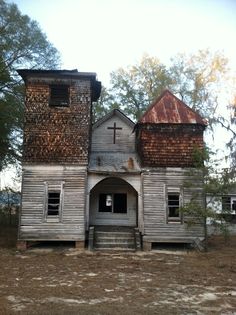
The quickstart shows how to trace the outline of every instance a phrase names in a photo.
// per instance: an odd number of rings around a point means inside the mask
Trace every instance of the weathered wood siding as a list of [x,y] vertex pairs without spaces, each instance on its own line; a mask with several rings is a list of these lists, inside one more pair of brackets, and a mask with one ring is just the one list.
[[[86,169],[81,167],[65,167],[45,166],[29,167],[24,168],[23,175],[22,200],[22,207],[20,219],[19,235],[19,239],[26,240],[85,240],[85,185],[87,176],[86,173]],[[53,218],[45,221],[45,198],[45,183],[52,187],[60,185],[64,181],[63,203],[59,222],[54,222]]]
[[[97,128],[93,129],[92,136],[92,144],[91,148],[92,152],[131,152],[129,153],[135,152],[135,134],[132,128],[116,115],[107,120]],[[113,127],[115,122],[117,127],[123,128],[116,131],[116,142],[114,145],[113,141],[114,131],[111,129],[106,129],[109,127]]]
[[[108,178],[101,182],[91,191],[90,196],[90,225],[110,225],[131,226],[137,226],[137,193],[129,184],[122,180],[118,178]],[[103,193],[107,194],[112,193],[123,193],[127,194],[127,213],[120,213],[100,212],[98,211],[99,203],[99,194]]]
[[[143,198],[144,206],[143,204],[144,214],[144,239],[152,241],[158,241],[158,238],[167,237],[170,239],[181,237],[199,237],[203,236],[203,227],[200,225],[196,225],[190,228],[186,228],[186,224],[176,223],[167,223],[167,192],[168,190],[182,191],[183,204],[186,204],[196,192],[196,187],[194,188],[188,187],[184,185],[191,177],[188,170],[183,169],[169,168],[163,169],[149,171],[144,172],[143,177]],[[201,184],[200,181],[198,189],[199,193],[197,199],[201,204],[203,201],[203,196],[201,190]],[[184,221],[188,220],[185,216]]]
[[193,154],[197,147],[200,151],[204,148],[203,135],[204,126],[200,125],[190,124],[139,124],[137,130],[137,149],[140,157],[141,163],[143,167],[193,167],[194,163]]
[[[91,91],[91,82],[88,80],[71,80],[65,79],[57,80],[41,79],[39,84],[39,78],[37,82],[31,82],[27,84],[26,92],[25,113],[24,118],[25,122],[24,127],[24,149],[23,158],[25,162],[36,163],[42,163],[53,162],[59,164],[68,163],[80,165],[84,165],[88,163],[88,152],[90,132]],[[69,106],[63,107],[49,106],[50,88],[50,84],[55,83],[68,84],[69,88],[70,100]]]

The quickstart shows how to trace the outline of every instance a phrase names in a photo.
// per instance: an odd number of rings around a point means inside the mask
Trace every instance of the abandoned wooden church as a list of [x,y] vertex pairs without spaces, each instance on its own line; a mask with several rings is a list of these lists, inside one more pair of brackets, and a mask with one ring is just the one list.
[[[92,105],[100,96],[101,84],[96,78],[96,73],[61,70],[18,70],[26,85],[22,193],[22,204],[20,218],[18,240],[18,248],[26,248],[27,244],[33,241],[74,241],[76,247],[84,248],[86,246],[97,249],[122,248],[151,250],[153,242],[193,242],[197,239],[203,239],[203,227],[199,224],[186,229],[186,219],[179,210],[180,206],[189,201],[193,195],[193,188],[184,187],[184,181],[190,176],[188,170],[193,167],[193,149],[203,147],[203,134],[206,124],[203,119],[180,100],[167,90],[152,104],[136,124],[118,110],[114,110],[92,125]],[[204,196],[199,194],[200,203]],[[197,190],[201,191],[201,182]]]

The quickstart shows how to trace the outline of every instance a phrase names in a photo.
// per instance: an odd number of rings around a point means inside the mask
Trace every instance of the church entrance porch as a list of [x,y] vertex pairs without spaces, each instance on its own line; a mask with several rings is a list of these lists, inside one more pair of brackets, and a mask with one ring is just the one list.
[[110,177],[103,180],[96,184],[90,192],[89,217],[89,225],[96,226],[124,226],[137,227],[137,215],[138,201],[137,193],[133,187],[129,183],[122,179],[117,177]]

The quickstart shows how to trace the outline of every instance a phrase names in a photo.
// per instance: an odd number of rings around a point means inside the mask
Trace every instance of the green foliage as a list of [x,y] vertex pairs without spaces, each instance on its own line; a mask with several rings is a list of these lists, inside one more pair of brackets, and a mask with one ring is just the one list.
[[95,103],[93,103],[93,110],[92,108],[93,113],[92,118],[93,116],[93,123],[95,122],[104,116],[108,113],[113,109],[120,109],[120,104],[116,103],[114,99],[113,95],[109,94],[108,90],[103,86],[102,85],[101,94],[97,102]]
[[[105,90],[105,98],[100,99],[99,110],[103,109],[105,112],[109,112],[112,108],[119,108],[134,120],[138,120],[147,107],[165,88],[170,87],[171,81],[167,69],[157,58],[144,55],[140,63],[129,67],[127,69],[121,68],[111,73],[111,87]],[[95,116],[97,110],[95,106]]]
[[[226,195],[236,187],[235,178],[235,173],[230,169],[219,170],[217,162],[212,152],[207,148],[201,150],[196,148],[193,153],[195,164],[195,168],[189,171],[189,179],[184,183],[185,187],[189,189],[193,192],[191,200],[183,205],[183,206],[180,210],[186,218],[186,226],[189,227],[196,224],[203,224],[204,227],[205,243],[207,249],[208,229],[208,224],[216,228],[223,233],[226,239],[229,235],[228,223],[226,219],[231,213],[231,209],[228,209],[221,206],[222,196]],[[201,203],[196,200],[202,200],[202,197],[207,199],[205,203]],[[217,209],[221,211],[216,211]]]
[[212,53],[206,49],[190,55],[180,54],[172,58],[169,66],[164,65],[158,58],[147,55],[143,56],[139,63],[125,68],[121,68],[111,73],[111,87],[106,91],[111,98],[100,101],[100,109],[103,105],[108,111],[115,104],[119,104],[124,113],[137,121],[143,113],[152,102],[161,94],[163,90],[168,88],[192,108],[208,120],[210,124],[214,124],[222,118],[217,114],[218,102],[218,93],[227,82],[229,70],[228,67],[228,61],[220,52]]
[[20,198],[20,193],[9,187],[5,187],[4,190],[0,191],[0,226],[9,225],[17,225],[19,212]]
[[218,97],[223,85],[225,86],[227,79],[227,75],[229,72],[227,58],[219,52],[212,53],[207,49],[205,50],[199,50],[197,53],[189,55],[183,54],[179,54],[172,59],[172,63],[170,68],[170,72],[174,83],[172,87],[174,92],[180,95],[185,103],[198,112],[204,117],[208,119],[210,123],[215,121],[216,117],[215,116],[218,105]]
[[16,71],[17,68],[38,68],[43,69],[58,68],[60,61],[59,53],[47,39],[46,35],[42,32],[36,21],[31,20],[27,15],[22,15],[15,4],[10,4],[3,0],[0,0],[0,90],[0,171],[10,164],[17,163],[21,157],[22,132],[23,118],[23,85]]

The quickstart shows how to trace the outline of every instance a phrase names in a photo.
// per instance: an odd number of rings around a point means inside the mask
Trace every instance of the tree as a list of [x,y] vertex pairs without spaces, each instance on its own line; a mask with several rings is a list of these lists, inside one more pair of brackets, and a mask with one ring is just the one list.
[[[190,170],[188,175],[190,179],[186,181],[184,185],[186,189],[190,189],[192,192],[192,196],[190,201],[184,204],[180,210],[186,218],[186,226],[187,228],[197,224],[203,225],[204,229],[204,245],[206,252],[208,248],[208,239],[209,235],[208,228],[209,224],[221,231],[226,239],[228,238],[229,234],[227,218],[232,214],[231,208],[222,207],[222,196],[227,195],[230,191],[236,187],[235,178],[235,173],[230,169],[219,170],[218,160],[214,158],[214,153],[207,148],[200,150],[196,148],[193,153],[194,157],[194,168]],[[202,200],[202,196],[206,202],[201,202],[198,200]],[[200,182],[202,186],[198,186]]]
[[[224,118],[218,111],[220,105],[219,100],[220,96],[225,89],[230,80],[229,76],[228,59],[220,52],[211,53],[208,49],[204,50],[199,50],[197,53],[188,55],[184,54],[179,54],[171,59],[171,65],[169,70],[173,81],[172,89],[174,93],[180,96],[183,101],[194,110],[204,117],[207,118],[210,126],[216,123],[224,122]],[[223,104],[226,110],[228,103]]]
[[21,145],[23,117],[23,86],[21,80],[16,71],[17,68],[35,68],[46,69],[51,68],[55,69],[59,67],[60,63],[60,57],[58,52],[54,46],[48,41],[46,36],[41,30],[37,22],[32,20],[26,15],[22,15],[15,4],[6,3],[4,0],[0,0],[0,90],[0,171],[10,164],[16,163],[21,157]]
[[109,94],[108,89],[103,86],[102,85],[101,93],[99,98],[96,103],[93,104],[93,108],[92,109],[93,113],[92,117],[93,119],[93,123],[95,122],[104,116],[110,111],[113,109],[120,109],[121,106],[114,100],[114,96],[110,93]]
[[[228,149],[229,147],[230,153],[230,163],[232,168],[236,169],[236,91],[235,93],[232,97],[229,108],[230,108],[231,119],[231,123],[226,125],[226,128],[230,131],[231,135],[230,139],[227,144]],[[236,78],[235,76],[233,83],[233,88],[235,92],[236,90]]]
[[12,223],[17,224],[18,216],[18,212],[20,205],[20,192],[16,191],[10,187],[6,187],[1,191],[0,192],[0,225],[4,225],[4,224],[8,225],[12,225]]
[[197,53],[189,55],[179,54],[171,59],[170,65],[167,67],[157,58],[144,55],[138,64],[126,68],[121,68],[111,73],[111,86],[107,91],[112,97],[112,102],[106,104],[106,108],[115,103],[119,104],[124,112],[132,118],[138,119],[150,104],[160,95],[163,90],[167,88],[171,90],[185,102],[204,117],[208,119],[210,124],[216,123],[220,118],[223,123],[223,118],[219,116],[217,110],[219,106],[219,93],[228,81],[228,60],[219,52],[212,53],[208,50],[199,50]]
[[[125,113],[133,119],[138,120],[147,107],[165,88],[170,87],[172,81],[166,68],[157,58],[144,55],[140,63],[133,66],[129,66],[127,69],[121,68],[111,73],[111,87],[107,91],[109,98],[105,103],[105,107],[108,109],[113,108],[118,105]],[[103,102],[99,105],[103,107]]]

